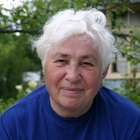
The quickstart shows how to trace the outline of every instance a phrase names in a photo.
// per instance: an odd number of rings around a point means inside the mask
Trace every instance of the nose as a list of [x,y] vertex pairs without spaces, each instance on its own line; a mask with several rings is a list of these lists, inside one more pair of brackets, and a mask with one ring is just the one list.
[[66,79],[67,80],[73,83],[79,82],[81,78],[80,68],[75,64],[70,64],[67,68],[65,77]]

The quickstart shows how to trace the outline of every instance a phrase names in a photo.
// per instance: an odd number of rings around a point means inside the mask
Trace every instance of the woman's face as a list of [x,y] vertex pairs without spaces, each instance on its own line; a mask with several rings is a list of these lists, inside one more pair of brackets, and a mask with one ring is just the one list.
[[45,77],[45,81],[48,91],[50,95],[50,99],[51,105],[55,112],[64,117],[77,117],[85,113],[90,107],[101,85],[104,75],[102,71],[101,60],[98,50],[94,43],[90,38],[85,35],[80,35],[78,36],[74,36],[69,38],[65,40],[49,51],[47,56],[46,59],[44,67]]

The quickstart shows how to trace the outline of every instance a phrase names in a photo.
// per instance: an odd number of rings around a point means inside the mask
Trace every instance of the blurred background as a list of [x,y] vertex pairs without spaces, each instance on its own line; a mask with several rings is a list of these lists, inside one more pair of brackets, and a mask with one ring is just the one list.
[[108,75],[104,81],[104,85],[112,89],[133,101],[136,105],[140,107],[140,0],[0,0],[0,114],[9,106],[28,93],[43,82],[42,70],[40,61],[37,56],[35,52],[31,47],[31,40],[39,36],[42,32],[42,28],[48,18],[58,11],[64,9],[68,8],[81,9],[90,8],[94,7],[102,11],[107,17],[108,22],[107,25],[108,27],[113,33],[116,38],[116,44],[118,51],[115,62],[111,64],[109,70]]

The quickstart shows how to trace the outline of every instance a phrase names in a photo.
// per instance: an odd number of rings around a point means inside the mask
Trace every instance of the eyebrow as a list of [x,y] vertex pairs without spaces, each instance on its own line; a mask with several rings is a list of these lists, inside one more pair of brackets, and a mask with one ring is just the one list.
[[85,59],[89,59],[90,58],[94,59],[96,58],[92,55],[84,55],[80,58]]
[[61,57],[65,58],[69,56],[68,54],[62,53],[55,53],[57,54],[53,54],[54,59],[55,58],[57,57]]
[[[97,62],[97,58],[92,55],[93,54],[88,54],[90,55],[84,55],[80,56],[80,58],[78,59],[85,60],[89,59],[95,61],[93,62]],[[55,54],[53,54],[53,58],[56,59],[57,57],[66,58],[70,57],[70,55],[68,54],[63,53],[59,52]]]
[[[57,57],[61,57],[65,58],[71,55],[68,54],[59,52],[55,54],[53,54],[54,59],[55,58]],[[96,59],[96,57],[95,57],[91,54],[87,55],[82,55],[81,57],[82,59],[86,59],[91,58]]]

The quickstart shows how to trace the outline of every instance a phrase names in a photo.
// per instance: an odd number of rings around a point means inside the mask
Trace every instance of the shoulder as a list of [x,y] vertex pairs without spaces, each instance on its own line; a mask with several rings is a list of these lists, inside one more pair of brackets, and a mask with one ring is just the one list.
[[126,98],[115,92],[105,87],[104,87],[100,90],[99,94],[99,98],[101,106],[102,106],[108,115],[111,122],[112,126],[115,131],[116,129],[118,133],[122,131],[123,131],[124,137],[127,136],[124,134],[128,134],[128,133],[134,138],[136,137],[140,137],[140,109],[132,102]]
[[31,116],[40,106],[40,104],[44,98],[45,96],[46,98],[47,89],[46,91],[45,85],[41,85],[41,86],[37,88],[27,95],[21,99],[11,106],[6,110],[4,112],[1,116],[0,119],[3,123],[6,123],[6,127],[7,126],[15,124],[13,122],[12,124],[10,123],[18,120],[22,120],[22,123],[25,119],[26,121],[26,118]]
[[0,120],[0,139],[6,139],[10,136],[12,139],[16,139],[17,135],[17,134],[21,133],[23,134],[26,133],[22,131],[30,131],[30,126],[33,126],[35,121],[37,120],[37,118],[41,111],[40,111],[43,105],[43,101],[45,104],[48,97],[47,91],[44,84],[34,90],[26,96],[21,99],[15,103],[15,104],[10,107],[1,115]]
[[17,135],[25,135],[32,130],[33,124],[34,126],[37,122],[40,123],[40,120],[38,120],[39,115],[42,116],[43,112],[42,110],[45,109],[42,107],[46,106],[43,104],[47,104],[48,96],[47,91],[44,84],[34,90],[26,96],[20,100],[18,101],[4,112],[1,116],[0,119],[0,139],[6,139],[10,136],[12,139],[16,139]]
[[138,107],[131,101],[125,97],[108,88],[104,87],[100,90],[100,93],[99,93],[102,100],[107,104],[112,105],[113,108],[114,106],[114,109],[127,109],[132,110],[130,109],[134,110],[139,111]]
[[102,101],[109,109],[121,112],[121,111],[125,113],[132,113],[132,112],[137,114],[138,113],[139,115],[140,111],[140,110],[133,102],[119,94],[114,91],[109,89],[105,87],[104,87],[100,90],[99,94],[100,98]]
[[34,102],[39,100],[41,96],[43,96],[44,93],[45,95],[47,91],[44,84],[36,88],[31,92],[22,98],[18,100],[15,104],[11,105],[5,112],[7,112],[11,110],[12,110],[18,106],[22,106],[22,104],[29,104],[27,103],[31,104],[35,103]]

